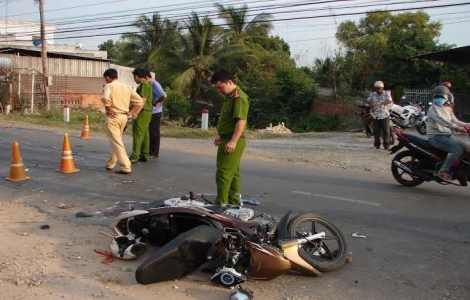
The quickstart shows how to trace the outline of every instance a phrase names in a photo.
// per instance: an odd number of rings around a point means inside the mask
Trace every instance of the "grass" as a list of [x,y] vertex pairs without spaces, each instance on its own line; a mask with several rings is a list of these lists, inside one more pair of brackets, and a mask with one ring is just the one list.
[[[0,114],[0,120],[25,123],[49,127],[61,128],[80,131],[83,127],[86,116],[88,115],[90,131],[105,133],[105,117],[104,113],[93,109],[70,109],[70,121],[65,124],[62,109],[52,108],[50,111],[38,110],[33,114],[25,114],[17,111],[13,111],[8,115]],[[212,139],[216,137],[216,129],[212,127],[205,131],[197,127],[183,127],[175,123],[167,122],[163,122],[161,128],[161,133],[162,137],[179,138]],[[328,134],[316,132],[289,134],[279,134],[267,132],[261,133],[255,130],[250,129],[244,134],[250,139],[262,139],[285,138],[299,138],[313,136],[318,137]],[[361,126],[359,117],[352,118],[346,122],[346,129],[357,128]],[[132,130],[127,129],[125,134],[131,134]]]

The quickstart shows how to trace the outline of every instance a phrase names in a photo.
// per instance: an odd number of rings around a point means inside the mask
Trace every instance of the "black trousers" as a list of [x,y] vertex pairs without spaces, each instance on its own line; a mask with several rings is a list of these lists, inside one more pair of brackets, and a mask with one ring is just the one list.
[[384,148],[388,147],[390,143],[390,125],[389,118],[384,118],[386,119],[373,119],[373,125],[374,145],[375,147],[380,148],[380,137],[382,133],[383,140],[383,144]]
[[149,155],[158,157],[159,155],[160,141],[160,129],[161,119],[162,113],[154,113],[153,115],[152,113],[151,121],[149,127],[150,144],[149,151]]

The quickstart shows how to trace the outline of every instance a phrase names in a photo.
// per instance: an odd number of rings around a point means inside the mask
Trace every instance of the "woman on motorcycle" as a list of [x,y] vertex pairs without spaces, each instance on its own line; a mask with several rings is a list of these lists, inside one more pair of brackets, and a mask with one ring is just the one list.
[[449,96],[450,92],[448,88],[442,85],[436,87],[434,90],[433,104],[428,110],[427,117],[427,135],[432,146],[443,151],[448,153],[437,174],[438,176],[447,181],[453,180],[449,172],[449,171],[455,161],[457,161],[463,153],[463,148],[451,139],[452,130],[461,131],[465,131],[465,126],[470,126],[470,123],[466,123],[458,120],[454,114],[451,106],[449,102]]

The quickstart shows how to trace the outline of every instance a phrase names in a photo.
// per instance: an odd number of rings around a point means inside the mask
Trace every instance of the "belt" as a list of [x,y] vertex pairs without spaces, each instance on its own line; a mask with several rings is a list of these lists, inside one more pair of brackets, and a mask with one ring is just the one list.
[[[234,133],[230,133],[226,134],[221,134],[219,135],[221,140],[230,140],[232,138],[233,134]],[[240,137],[240,139],[244,139],[246,137],[242,134]]]

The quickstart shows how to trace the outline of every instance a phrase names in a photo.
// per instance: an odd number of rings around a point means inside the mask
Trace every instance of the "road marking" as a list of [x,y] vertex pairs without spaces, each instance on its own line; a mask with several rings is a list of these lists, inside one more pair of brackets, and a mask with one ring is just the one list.
[[381,204],[377,203],[360,200],[353,199],[341,197],[332,196],[326,195],[316,194],[308,192],[298,191],[293,191],[293,193],[299,194],[316,197],[331,199],[343,201],[348,202],[356,203],[373,206],[381,206]]

